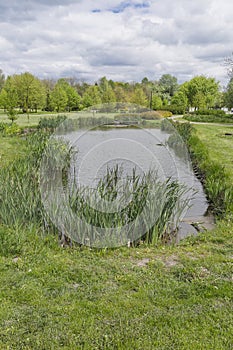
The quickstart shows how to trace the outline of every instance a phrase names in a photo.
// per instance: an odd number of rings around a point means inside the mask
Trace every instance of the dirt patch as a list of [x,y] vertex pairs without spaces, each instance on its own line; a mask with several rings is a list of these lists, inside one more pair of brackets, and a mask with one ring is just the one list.
[[150,261],[150,259],[149,258],[145,258],[137,262],[137,266],[140,267],[146,267]]
[[166,267],[172,267],[177,265],[178,263],[179,265],[179,260],[176,256],[172,255],[168,257],[164,260],[163,259],[163,263],[164,263]]

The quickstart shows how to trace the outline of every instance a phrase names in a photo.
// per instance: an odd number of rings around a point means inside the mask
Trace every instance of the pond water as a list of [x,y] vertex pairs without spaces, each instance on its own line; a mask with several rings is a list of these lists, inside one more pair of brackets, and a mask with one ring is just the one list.
[[74,168],[75,172],[75,177],[78,184],[91,187],[95,187],[98,181],[106,172],[107,168],[111,168],[118,163],[125,174],[132,174],[132,169],[135,168],[138,174],[143,174],[151,169],[156,170],[161,180],[165,180],[169,178],[176,180],[190,188],[196,190],[190,201],[191,206],[186,210],[179,234],[178,240],[189,234],[193,234],[197,232],[189,223],[199,221],[203,221],[208,208],[208,203],[201,183],[194,174],[192,168],[190,160],[185,145],[183,147],[183,151],[178,155],[166,143],[170,135],[166,132],[161,131],[159,128],[119,127],[103,127],[86,130],[74,131],[66,134],[65,138],[69,140],[77,152]]

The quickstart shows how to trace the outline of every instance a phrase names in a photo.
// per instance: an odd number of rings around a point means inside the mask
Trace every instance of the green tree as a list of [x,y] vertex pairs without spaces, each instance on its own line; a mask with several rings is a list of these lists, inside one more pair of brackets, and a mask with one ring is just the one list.
[[125,90],[124,90],[122,86],[118,85],[116,85],[114,89],[114,91],[117,103],[118,102],[127,102],[129,101],[129,97]]
[[67,100],[67,104],[66,108],[69,112],[73,110],[78,110],[80,106],[81,101],[81,97],[80,96],[74,87],[71,86],[66,79],[59,79],[57,83],[57,84],[61,86],[62,89],[66,92]]
[[152,94],[151,107],[152,109],[157,110],[161,108],[163,104],[163,102],[160,96],[156,95],[157,94]]
[[19,105],[23,112],[27,114],[29,119],[29,111],[35,110],[36,112],[38,108],[43,108],[45,105],[45,90],[43,85],[40,80],[32,75],[31,73],[26,72],[19,75],[12,76],[14,86],[17,92],[19,101]]
[[204,76],[196,76],[187,83],[183,89],[186,92],[188,100],[190,106],[196,108],[194,109],[203,108],[209,108],[214,107],[215,104],[219,94],[219,83],[213,78],[208,78]]
[[12,122],[17,119],[17,109],[19,102],[18,93],[13,78],[9,76],[6,81],[0,95],[0,101],[1,105],[5,110],[6,111],[9,118]]
[[148,104],[148,100],[142,88],[140,87],[136,87],[131,97],[131,103],[132,103],[142,106],[147,106]]
[[82,99],[82,103],[85,108],[87,108],[91,106],[97,105],[102,103],[100,91],[98,86],[94,85],[95,86],[89,86],[85,92]]
[[112,82],[111,85],[106,78],[107,77],[102,77],[99,81],[99,88],[101,95],[101,99],[102,103],[109,103],[114,102],[116,101],[116,97],[112,86],[113,86]]
[[188,106],[188,99],[186,93],[182,90],[178,90],[174,95],[171,100],[171,105],[173,105],[179,108],[184,113],[186,110]]
[[229,109],[233,108],[233,77],[232,77],[229,82],[227,86],[227,87],[226,91],[224,95],[224,101],[227,108]]
[[169,74],[163,74],[159,80],[159,84],[162,88],[164,94],[165,93],[171,96],[173,96],[177,90],[178,88],[177,78],[176,77]]
[[0,69],[0,93],[3,87],[4,87],[5,79],[5,75],[3,73],[2,69]]
[[52,92],[51,91],[50,99],[52,108],[58,112],[65,111],[66,107],[67,107],[68,99],[66,92],[62,85],[63,84],[56,83],[56,84]]
[[47,111],[53,111],[53,107],[51,103],[51,94],[53,90],[56,83],[55,80],[51,79],[45,79],[41,81],[44,88],[45,96],[45,101],[44,110]]

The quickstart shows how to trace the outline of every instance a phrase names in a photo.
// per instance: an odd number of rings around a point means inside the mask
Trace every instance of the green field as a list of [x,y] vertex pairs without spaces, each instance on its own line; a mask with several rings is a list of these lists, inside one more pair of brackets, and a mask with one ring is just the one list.
[[[190,349],[229,350],[233,349],[233,243],[233,223],[230,217],[218,222],[214,231],[202,233],[197,237],[191,237],[181,241],[178,246],[159,245],[152,247],[142,245],[137,248],[121,248],[113,250],[101,250],[73,247],[62,248],[58,243],[58,238],[51,234],[44,232],[36,226],[26,227],[22,225],[15,225],[11,227],[0,226],[0,349],[39,349],[88,349],[132,349],[185,350]],[[196,125],[198,135],[209,150],[210,158],[214,161],[225,165],[229,174],[233,178],[233,140],[224,136],[225,132],[233,131],[233,128],[204,125]],[[8,138],[0,138],[1,151],[5,155],[0,159],[1,165],[10,161],[19,153],[24,151],[24,141],[18,137]]]
[[[43,112],[39,113],[30,114],[28,120],[28,116],[25,114],[19,114],[17,119],[16,122],[20,127],[25,127],[25,128],[38,125],[40,119],[45,117],[48,118],[52,118],[58,115],[65,115],[63,114],[69,115],[69,118],[75,118],[77,115],[77,113],[82,116],[86,114],[81,112],[59,113],[53,112],[48,113],[46,112],[42,113]],[[2,111],[0,114],[0,122],[11,123],[11,122],[5,113]]]

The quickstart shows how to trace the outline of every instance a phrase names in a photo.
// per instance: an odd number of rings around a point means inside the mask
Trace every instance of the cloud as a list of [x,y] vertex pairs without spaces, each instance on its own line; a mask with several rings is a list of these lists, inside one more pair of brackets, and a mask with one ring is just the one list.
[[109,11],[110,11],[114,13],[119,13],[124,12],[127,8],[140,9],[149,8],[150,6],[149,2],[145,1],[141,2],[125,1],[127,2],[122,2],[118,5],[109,9]]
[[108,0],[100,0],[96,6],[96,0],[49,0],[20,1],[12,0],[5,2],[0,0],[0,27],[1,67],[6,74],[20,73],[27,70],[40,77],[54,77],[74,75],[78,78],[93,82],[106,75],[109,79],[120,80],[140,81],[145,75],[150,79],[158,79],[163,73],[169,73],[177,76],[180,82],[199,74],[212,75],[223,82],[227,79],[222,63],[225,57],[230,55],[233,50],[233,26],[232,17],[233,3],[229,0],[222,2],[218,0],[197,0],[193,2],[186,0],[159,0],[151,2],[138,0],[132,1],[124,1],[112,0],[110,8]]

